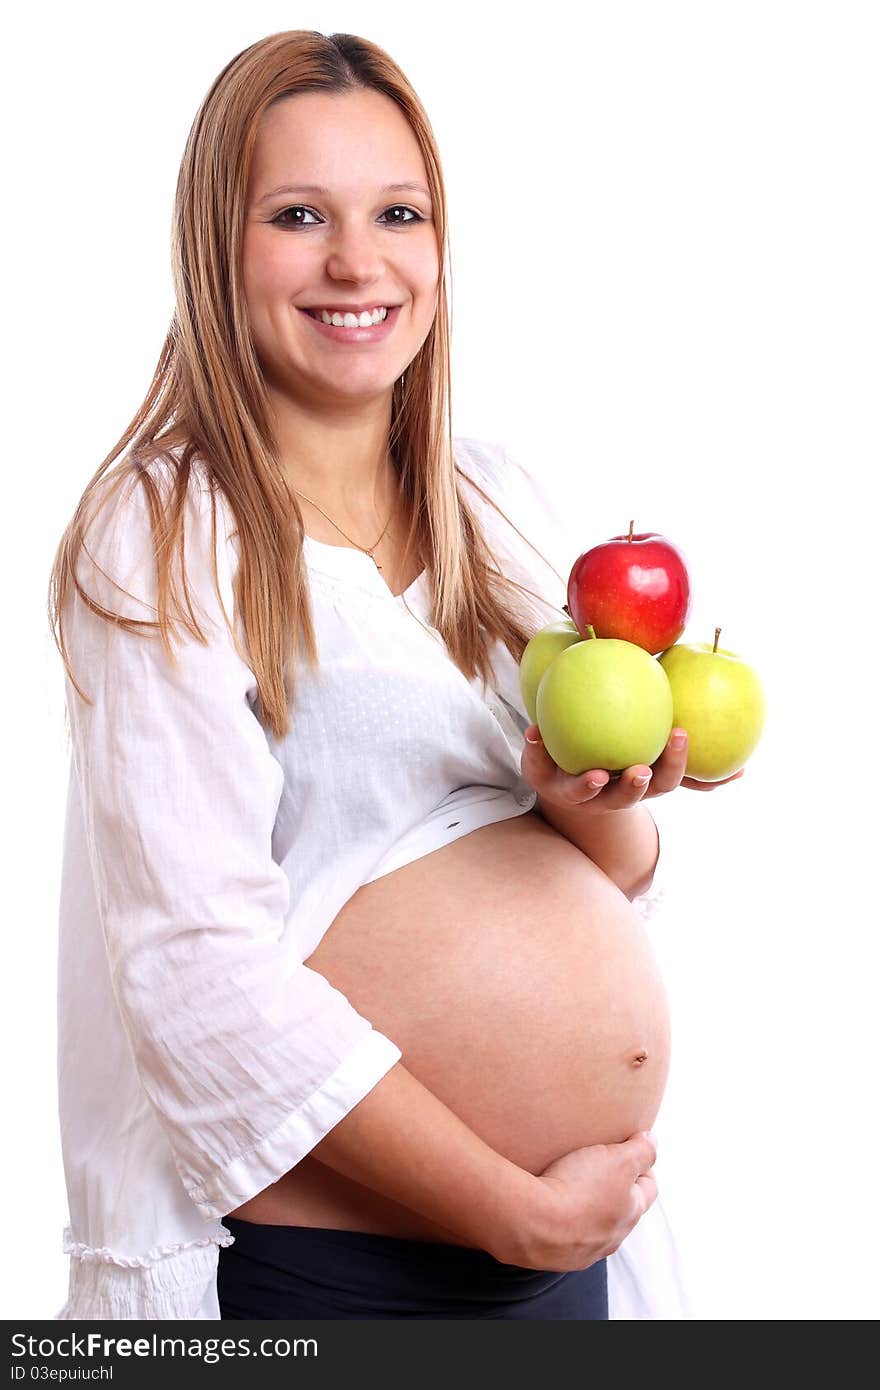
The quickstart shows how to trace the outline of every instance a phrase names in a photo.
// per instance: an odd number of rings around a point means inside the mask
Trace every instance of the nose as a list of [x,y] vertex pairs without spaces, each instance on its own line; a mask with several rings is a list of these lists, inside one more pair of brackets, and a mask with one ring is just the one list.
[[377,232],[358,226],[351,226],[347,228],[340,227],[333,238],[327,257],[327,269],[329,278],[353,281],[366,284],[380,277],[383,272],[383,262],[374,239]]

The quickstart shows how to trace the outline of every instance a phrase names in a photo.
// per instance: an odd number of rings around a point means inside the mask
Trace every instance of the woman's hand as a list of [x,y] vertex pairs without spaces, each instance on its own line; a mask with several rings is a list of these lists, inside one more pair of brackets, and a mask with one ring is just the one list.
[[526,729],[521,774],[547,803],[565,807],[581,806],[588,811],[601,812],[631,808],[641,801],[667,793],[680,786],[700,791],[709,791],[743,777],[744,768],[731,777],[715,782],[702,782],[684,775],[687,758],[687,732],[673,727],[665,749],[653,766],[635,765],[616,775],[602,769],[589,770],[579,775],[569,774],[557,765],[545,748],[537,725],[533,724]]
[[491,1251],[498,1260],[528,1268],[558,1271],[582,1270],[615,1251],[657,1197],[657,1185],[652,1171],[656,1157],[656,1144],[652,1134],[638,1133],[621,1143],[580,1148],[554,1161],[536,1178],[535,1205],[526,1204],[522,1222],[515,1236]]

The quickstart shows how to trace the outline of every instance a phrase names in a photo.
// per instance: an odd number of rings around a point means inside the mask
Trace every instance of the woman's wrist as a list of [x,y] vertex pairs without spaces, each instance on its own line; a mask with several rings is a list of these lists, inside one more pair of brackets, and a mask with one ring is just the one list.
[[480,1229],[474,1231],[474,1242],[501,1262],[531,1268],[535,1252],[545,1247],[547,1231],[552,1230],[558,1215],[556,1195],[549,1185],[536,1176],[506,1159],[501,1159],[495,1189],[494,1208],[480,1224]]

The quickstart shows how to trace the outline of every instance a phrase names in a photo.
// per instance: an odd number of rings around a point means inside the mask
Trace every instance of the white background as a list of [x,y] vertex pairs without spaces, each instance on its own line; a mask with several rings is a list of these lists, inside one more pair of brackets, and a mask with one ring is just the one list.
[[55,1105],[55,950],[67,756],[61,666],[47,629],[46,586],[56,543],[82,489],[145,395],[172,312],[169,241],[173,186],[191,120],[216,73],[243,47],[275,31],[297,27],[360,33],[389,50],[420,92],[439,140],[452,210],[454,432],[499,440],[559,491],[583,549],[635,524],[670,535],[688,555],[696,599],[686,638],[705,641],[716,624],[764,678],[770,710],[764,739],[741,782],[707,795],[681,790],[656,803],[672,906],[652,931],[674,1009],[673,1067],[658,1131],[658,1177],[684,1254],[694,1316],[703,1319],[876,1318],[878,1091],[875,799],[878,778],[874,473],[876,467],[880,225],[876,6],[856,3],[724,3],[486,4],[432,11],[408,3],[151,4],[131,30],[124,11],[88,2],[15,17],[4,86],[7,375],[5,490],[7,900],[3,1055],[7,1066],[3,1316],[51,1318],[67,1296],[61,1233],[67,1214]]

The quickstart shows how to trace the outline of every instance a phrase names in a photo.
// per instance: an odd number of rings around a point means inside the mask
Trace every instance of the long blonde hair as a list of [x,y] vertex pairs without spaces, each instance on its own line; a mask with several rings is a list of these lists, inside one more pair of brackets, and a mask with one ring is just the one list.
[[[262,721],[279,738],[288,733],[299,646],[315,669],[318,659],[302,546],[303,514],[279,464],[265,385],[250,333],[242,280],[242,246],[250,166],[260,120],[271,104],[307,90],[335,94],[371,88],[393,99],[406,117],[421,147],[435,213],[441,286],[435,320],[419,352],[393,387],[389,446],[397,468],[408,527],[404,564],[420,556],[432,594],[432,623],[443,637],[452,659],[468,678],[491,679],[490,646],[499,638],[517,661],[541,619],[520,597],[534,592],[503,574],[458,483],[451,431],[447,207],[438,148],[427,115],[404,74],[381,48],[358,36],[297,30],[270,35],[237,54],[217,76],[196,114],[180,167],[173,212],[172,257],[176,307],[148,393],[127,429],[87,485],[57,547],[49,587],[49,622],[68,675],[80,697],[91,703],[73,676],[63,632],[63,612],[71,585],[95,613],[132,631],[157,627],[169,659],[176,661],[169,639],[171,603],[193,637],[206,640],[194,617],[185,615],[173,582],[174,557],[179,553],[184,586],[183,527],[189,477],[194,459],[204,460],[212,487],[224,491],[236,523],[240,553],[235,595],[257,684]],[[104,506],[131,477],[146,488],[157,568],[157,622],[128,619],[96,604],[79,583],[75,566],[96,502]],[[166,500],[159,495],[147,466],[160,456],[173,462],[174,485]],[[474,483],[481,496],[512,526],[495,501]],[[112,461],[130,446],[128,455],[106,479]]]

